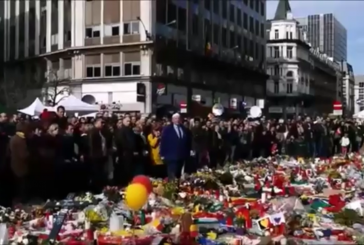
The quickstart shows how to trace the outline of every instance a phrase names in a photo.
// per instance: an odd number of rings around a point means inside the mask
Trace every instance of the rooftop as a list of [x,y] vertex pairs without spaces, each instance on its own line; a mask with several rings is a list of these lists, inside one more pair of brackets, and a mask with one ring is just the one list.
[[287,13],[291,12],[291,8],[289,2],[289,0],[279,0],[279,2],[276,10],[274,19],[272,20],[286,20],[287,18]]

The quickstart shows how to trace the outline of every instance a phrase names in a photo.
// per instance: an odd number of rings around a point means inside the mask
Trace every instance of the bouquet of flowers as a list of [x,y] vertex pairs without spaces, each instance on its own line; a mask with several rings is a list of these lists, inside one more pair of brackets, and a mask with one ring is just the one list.
[[103,191],[104,196],[110,201],[115,203],[119,202],[122,198],[122,196],[120,195],[118,187],[116,187],[106,186]]

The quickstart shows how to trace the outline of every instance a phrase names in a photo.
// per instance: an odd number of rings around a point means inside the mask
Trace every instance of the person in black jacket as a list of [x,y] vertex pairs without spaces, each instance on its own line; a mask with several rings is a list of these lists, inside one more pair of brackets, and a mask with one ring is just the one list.
[[136,136],[136,135],[131,127],[131,122],[129,117],[123,118],[123,125],[116,133],[115,141],[117,150],[117,159],[116,174],[115,178],[118,182],[118,184],[125,185],[129,183],[133,178],[138,166],[137,167],[137,162],[139,158],[142,153],[142,149],[140,147],[140,141]]
[[88,146],[89,152],[89,159],[92,170],[92,175],[91,179],[92,185],[93,190],[97,193],[101,192],[102,188],[106,183],[106,163],[108,159],[108,155],[107,140],[103,133],[103,129],[105,125],[105,121],[101,118],[97,118],[94,124],[94,128],[89,131],[88,137],[89,143],[88,141],[89,148]]

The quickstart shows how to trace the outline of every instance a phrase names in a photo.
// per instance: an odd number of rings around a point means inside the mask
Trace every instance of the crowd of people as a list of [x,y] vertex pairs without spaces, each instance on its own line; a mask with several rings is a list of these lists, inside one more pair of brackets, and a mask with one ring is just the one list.
[[277,154],[306,157],[329,157],[335,154],[359,151],[363,143],[364,127],[352,120],[315,118],[315,122],[308,117],[297,117],[293,120],[271,120],[263,117],[258,119],[218,118],[211,114],[204,118],[183,118],[177,112],[170,117],[157,118],[153,115],[143,117],[137,113],[109,116],[109,113],[100,113],[94,118],[65,117],[65,107],[59,106],[55,115],[45,110],[37,120],[14,115],[10,118],[4,113],[0,113],[0,188],[3,205],[9,205],[14,201],[26,202],[35,197],[46,199],[64,197],[68,193],[89,190],[98,193],[106,184],[125,186],[135,175],[144,174],[155,177],[174,179],[180,177],[182,171],[190,173],[205,165],[213,168],[229,163],[260,157],[267,157]]

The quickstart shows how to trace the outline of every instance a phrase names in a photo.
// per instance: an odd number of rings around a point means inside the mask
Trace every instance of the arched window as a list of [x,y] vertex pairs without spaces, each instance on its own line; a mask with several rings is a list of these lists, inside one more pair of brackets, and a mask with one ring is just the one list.
[[288,71],[286,74],[287,77],[293,77],[293,72],[292,71]]
[[94,96],[90,95],[86,95],[82,97],[82,101],[89,104],[95,104],[96,100]]

